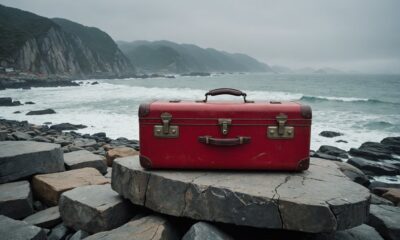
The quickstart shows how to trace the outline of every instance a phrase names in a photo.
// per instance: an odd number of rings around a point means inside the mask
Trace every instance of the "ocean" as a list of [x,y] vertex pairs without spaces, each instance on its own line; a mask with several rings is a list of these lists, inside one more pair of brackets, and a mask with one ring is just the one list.
[[[248,74],[214,74],[209,77],[187,77],[177,76],[173,79],[166,78],[132,79],[88,80],[83,81],[82,86],[75,87],[35,88],[29,90],[15,89],[8,89],[0,92],[0,97],[11,97],[22,102],[32,101],[37,104],[1,108],[0,118],[19,120],[27,120],[32,123],[41,124],[45,122],[60,123],[67,122],[86,125],[89,127],[78,131],[84,133],[106,132],[108,136],[113,138],[124,137],[131,139],[138,139],[138,123],[137,112],[139,104],[156,99],[165,100],[179,99],[184,100],[196,100],[203,99],[205,92],[211,89],[222,87],[236,88],[246,92],[249,100],[264,101],[272,100],[295,101],[310,105],[313,111],[312,138],[311,149],[316,150],[322,145],[331,145],[347,150],[353,147],[358,147],[366,141],[380,141],[387,136],[400,136],[400,75],[376,75],[348,74],[344,75],[316,74],[305,75],[285,74],[250,73]],[[51,108],[58,113],[49,115],[29,116],[25,115],[28,111]],[[335,138],[326,138],[318,135],[322,130],[338,131],[345,135]],[[240,97],[228,96],[220,96],[209,99],[242,101]],[[99,81],[98,85],[90,85],[95,81]],[[21,110],[20,114],[12,113]],[[336,142],[341,139],[347,142]]]

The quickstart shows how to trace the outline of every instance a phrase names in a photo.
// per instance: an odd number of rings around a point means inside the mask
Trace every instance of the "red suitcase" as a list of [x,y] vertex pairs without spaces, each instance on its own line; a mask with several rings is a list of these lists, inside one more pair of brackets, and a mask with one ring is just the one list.
[[[310,107],[294,102],[255,102],[246,100],[246,94],[238,90],[226,88],[210,90],[205,96],[205,100],[195,102],[175,100],[167,102],[157,101],[140,105],[138,114],[140,127],[140,162],[143,168],[207,169],[235,169],[304,170],[309,167],[309,157],[311,122],[312,115]],[[222,94],[227,94],[244,97],[244,101],[232,102],[220,102],[208,101],[208,97]]]

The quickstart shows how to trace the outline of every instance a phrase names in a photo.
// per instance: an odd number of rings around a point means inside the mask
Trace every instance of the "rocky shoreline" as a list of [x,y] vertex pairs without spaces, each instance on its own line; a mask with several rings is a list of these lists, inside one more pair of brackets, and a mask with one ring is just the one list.
[[[35,125],[27,122],[0,119],[0,239],[188,239],[400,239],[400,182],[394,181],[390,182],[391,176],[400,175],[400,137],[390,137],[376,143],[364,143],[359,148],[346,151],[330,146],[321,146],[316,152],[312,151],[311,168],[303,173],[279,173],[259,174],[227,172],[201,172],[145,171],[136,165],[140,146],[138,141],[124,138],[111,139],[103,132],[90,135],[77,133],[72,130],[85,126],[66,123],[55,125]],[[385,182],[374,180],[378,176],[388,176]]]

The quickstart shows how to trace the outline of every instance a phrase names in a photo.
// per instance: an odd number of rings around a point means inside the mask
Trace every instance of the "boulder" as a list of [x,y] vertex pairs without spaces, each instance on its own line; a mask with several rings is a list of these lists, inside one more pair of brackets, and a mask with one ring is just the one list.
[[369,150],[365,150],[353,148],[351,148],[349,152],[349,154],[355,157],[358,157],[376,161],[380,160],[391,159],[393,158],[391,154],[387,154],[378,152],[373,152]]
[[333,146],[323,145],[318,149],[317,153],[323,153],[332,156],[343,158],[348,158],[348,155],[346,151],[342,149]]
[[188,232],[183,236],[182,240],[201,240],[205,239],[220,240],[233,240],[233,238],[228,235],[214,226],[208,223],[204,222],[199,222],[193,225],[192,225]]
[[0,184],[0,215],[4,215],[16,219],[21,219],[33,213],[32,195],[29,182],[27,181],[21,181],[17,182],[13,182],[4,184]]
[[374,180],[376,181],[371,181],[370,185],[368,187],[369,189],[373,189],[378,187],[393,188],[400,188],[400,183],[398,182],[385,182]]
[[11,97],[0,97],[0,106],[13,106],[12,99]]
[[36,104],[35,103],[31,101],[27,101],[27,102],[24,103],[30,105]]
[[353,181],[360,184],[364,186],[367,186],[371,183],[370,182],[367,176],[359,169],[355,167],[354,166],[344,162],[335,162],[335,164],[337,164],[342,173],[352,180]]
[[25,218],[24,221],[32,225],[33,225],[44,228],[52,228],[56,226],[57,224],[61,223],[61,218],[58,205],[54,207],[51,207],[41,211],[37,212],[36,213]]
[[395,205],[400,206],[400,189],[396,188],[374,188],[373,191],[377,195],[390,201]]
[[361,150],[369,151],[372,152],[385,154],[391,157],[392,152],[389,147],[381,143],[377,142],[365,142],[358,148]]
[[367,224],[375,228],[380,234],[382,236],[386,239],[391,240],[400,240],[400,208],[391,206],[383,205],[370,205],[370,214],[369,219]]
[[391,151],[399,155],[400,155],[400,137],[387,137],[382,140],[381,143],[388,147]]
[[12,219],[2,215],[0,215],[0,239],[9,240],[46,240],[47,238],[46,234],[41,228],[34,226],[31,225],[23,221],[20,221]]
[[153,170],[149,171],[143,169],[140,165],[138,156],[115,159],[113,167],[112,186],[115,191],[135,204],[140,205],[161,213],[200,220],[221,222],[254,227],[292,230],[315,233],[322,232],[329,232],[351,228],[361,224],[367,219],[370,194],[367,189],[351,181],[341,173],[336,164],[328,161],[313,158],[310,167],[307,171],[291,173],[281,172],[196,171]]
[[97,145],[97,142],[95,140],[91,139],[79,138],[77,138],[73,140],[73,145],[76,147],[81,148],[92,147]]
[[71,130],[75,130],[82,129],[87,127],[86,125],[78,124],[65,123],[61,123],[59,124],[55,124],[50,127],[50,129],[53,129],[58,131]]
[[342,162],[341,158],[334,156],[319,152],[315,152],[312,157],[314,157],[324,159],[340,162]]
[[131,156],[135,156],[139,154],[139,152],[132,148],[128,147],[118,147],[107,151],[106,156],[107,161],[107,165],[111,167],[114,160],[114,159],[124,157]]
[[29,112],[25,114],[28,115],[40,115],[51,114],[55,114],[56,112],[52,109],[47,109],[43,110],[29,111]]
[[62,194],[59,205],[62,218],[66,226],[68,226],[76,230],[83,230],[89,233],[95,233],[110,230],[120,226],[129,221],[133,216],[133,206],[129,201],[122,198],[114,191],[112,190],[110,184],[105,185],[89,186],[85,186],[73,189]]
[[72,189],[78,187],[89,185],[99,185],[109,183],[109,180],[104,177],[99,171],[93,168],[83,168],[64,172],[48,174],[38,175],[34,176],[32,181],[33,189],[34,193],[36,197],[44,202],[48,205],[57,205],[60,195],[64,192]]
[[127,240],[176,240],[180,239],[173,226],[164,217],[151,215],[133,220],[129,222],[118,228],[114,229],[110,231],[102,232],[90,236],[84,239],[87,240],[95,240],[99,239],[116,240],[124,239]]
[[377,195],[372,193],[371,196],[371,204],[380,205],[385,205],[394,206],[394,204],[392,202]]
[[35,174],[58,172],[65,170],[62,150],[59,145],[55,144],[25,141],[0,141],[0,183],[3,183],[28,177]]
[[52,143],[52,140],[46,137],[42,136],[36,136],[32,138],[32,141],[41,142]]
[[80,230],[76,232],[67,240],[80,240],[85,238],[89,236],[89,233],[88,233],[84,231]]
[[51,229],[49,236],[48,234],[48,240],[62,240],[66,239],[66,237],[70,232],[70,230],[62,223]]
[[324,137],[331,138],[344,135],[345,134],[337,132],[331,131],[323,131],[319,133],[319,135]]
[[384,240],[380,234],[373,228],[365,224],[363,224],[359,226],[351,229],[336,232],[334,239],[337,240]]
[[7,137],[8,133],[6,132],[8,131],[0,130],[0,141],[5,141]]
[[105,160],[102,156],[94,154],[89,151],[85,150],[78,150],[80,151],[76,151],[64,154],[64,161],[67,168],[68,169],[76,169],[88,167],[96,168],[100,173],[105,174],[107,173],[107,166],[105,162]]
[[14,132],[11,134],[16,140],[25,141],[31,140],[32,138],[29,134],[19,131],[15,131],[17,132]]
[[391,175],[391,176],[400,174],[400,169],[397,167],[393,165],[388,163],[378,162],[367,160],[360,158],[353,158],[349,159],[348,162],[346,162],[356,167],[368,175],[373,175],[377,176],[384,175]]

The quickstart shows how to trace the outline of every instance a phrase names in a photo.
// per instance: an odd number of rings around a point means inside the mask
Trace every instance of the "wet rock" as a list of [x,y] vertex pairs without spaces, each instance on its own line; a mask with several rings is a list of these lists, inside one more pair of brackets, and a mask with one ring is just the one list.
[[76,232],[67,240],[80,240],[85,238],[89,236],[89,233],[88,233],[84,231],[80,230]]
[[91,233],[95,233],[112,229],[120,226],[129,221],[133,216],[133,206],[129,201],[122,198],[114,191],[112,190],[110,184],[105,184],[107,185],[86,186],[73,189],[62,194],[60,201],[60,210],[63,221],[68,226],[77,230],[83,230]]
[[59,124],[55,124],[50,127],[50,129],[53,129],[58,131],[71,130],[75,130],[82,129],[87,127],[86,125],[78,124],[65,123],[61,123]]
[[400,174],[400,169],[397,167],[391,164],[367,160],[360,158],[353,158],[349,159],[348,162],[346,162],[356,167],[368,175],[373,175],[377,176],[384,175],[395,175]]
[[55,114],[56,112],[52,109],[47,109],[43,110],[38,110],[34,111],[30,111],[25,115],[40,115],[51,114]]
[[378,153],[385,154],[391,157],[392,152],[389,147],[381,143],[375,142],[365,142],[358,148],[361,150]]
[[35,103],[31,101],[27,101],[27,102],[24,103],[30,105],[36,104]]
[[106,133],[102,132],[98,132],[100,133],[96,133],[91,136],[93,136],[99,138],[105,138],[106,137]]
[[329,161],[317,159],[312,159],[309,170],[299,173],[265,172],[246,172],[226,171],[222,172],[208,171],[166,171],[156,170],[148,171],[141,168],[138,156],[116,159],[113,166],[112,183],[113,189],[133,203],[147,207],[155,211],[175,216],[187,217],[199,220],[222,222],[254,227],[292,230],[316,233],[347,229],[362,224],[367,218],[370,194],[367,189],[351,181],[341,173],[336,164]]
[[44,228],[50,228],[54,227],[58,224],[61,223],[61,218],[58,205],[54,207],[48,208],[44,210],[38,212],[25,218],[24,221],[32,225],[33,225]]
[[92,235],[84,240],[95,240],[99,239],[116,240],[124,239],[129,240],[134,240],[138,239],[143,240],[176,240],[180,239],[173,226],[164,218],[160,216],[148,216],[133,220],[129,222],[118,228],[114,229],[110,231],[102,232]]
[[34,226],[30,225],[24,221],[20,221],[12,219],[2,215],[0,215],[0,239],[9,240],[46,240],[46,234],[41,228]]
[[12,98],[10,97],[0,97],[0,106],[13,106],[12,102]]
[[344,231],[340,231],[336,232],[334,240],[384,240],[378,232],[373,228],[365,224],[360,225],[360,226],[350,229]]
[[21,219],[33,213],[32,196],[30,185],[28,181],[21,181],[17,182],[13,182],[4,184],[0,184],[0,215],[4,215],[16,219]]
[[384,159],[392,159],[392,155],[390,154],[381,153],[377,152],[371,152],[373,151],[359,149],[351,148],[349,152],[349,154],[355,157],[366,158],[364,159],[372,160],[376,161]]
[[135,156],[139,154],[139,152],[132,148],[126,147],[118,147],[107,151],[106,156],[107,161],[107,165],[111,167],[113,163],[114,159],[124,157],[131,156]]
[[400,155],[400,137],[387,137],[382,140],[381,143],[388,147],[391,151],[399,155]]
[[7,131],[0,130],[0,141],[5,141],[7,137],[8,134]]
[[342,162],[341,158],[334,156],[319,152],[315,152],[313,156],[314,157],[324,159],[340,162]]
[[201,240],[205,239],[220,240],[233,240],[233,238],[228,235],[214,226],[208,223],[204,222],[198,222],[191,227],[187,233],[183,236],[182,240]]
[[48,174],[34,176],[32,181],[33,189],[35,196],[50,206],[57,205],[60,195],[64,192],[72,189],[78,187],[89,185],[99,185],[109,183],[109,180],[103,177],[99,171],[93,168],[83,168],[64,172]]
[[339,136],[342,136],[343,134],[338,132],[330,131],[321,131],[319,135],[324,137],[331,138]]
[[400,183],[398,182],[391,182],[393,183],[378,181],[374,180],[376,181],[371,181],[370,185],[368,187],[369,189],[373,189],[378,187],[395,188],[400,188]]
[[70,232],[70,230],[62,223],[53,228],[48,236],[48,240],[64,240],[66,237]]
[[380,234],[382,236],[386,239],[392,240],[396,240],[400,239],[400,208],[391,206],[381,205],[370,205],[370,214],[369,219],[367,224],[375,228]]
[[23,132],[17,131],[15,133],[14,131],[11,135],[17,140],[24,141],[30,140],[32,137],[28,134]]
[[58,172],[65,170],[62,150],[59,145],[55,144],[26,141],[0,141],[0,183],[3,183],[20,179],[36,174]]
[[12,113],[17,114],[21,113],[21,111],[15,111]]
[[317,153],[322,153],[333,156],[343,158],[348,158],[348,155],[346,151],[342,149],[333,146],[323,145],[318,149]]
[[370,183],[370,182],[367,176],[359,169],[347,163],[341,162],[335,162],[338,166],[342,173],[352,180],[353,181],[360,184],[364,186],[368,186]]
[[348,141],[344,140],[338,140],[334,142],[341,143],[348,143]]
[[105,160],[102,156],[94,154],[86,150],[79,150],[81,151],[76,151],[64,154],[64,161],[67,168],[68,169],[76,169],[88,167],[96,168],[100,173],[105,174],[107,173],[107,166],[105,162]]

